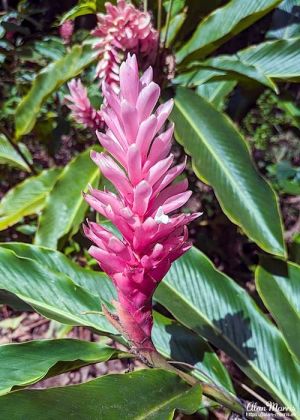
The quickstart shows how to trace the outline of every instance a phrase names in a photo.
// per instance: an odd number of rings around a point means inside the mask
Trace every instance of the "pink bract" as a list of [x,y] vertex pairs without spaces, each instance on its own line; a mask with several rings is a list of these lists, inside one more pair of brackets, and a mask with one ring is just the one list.
[[98,39],[94,46],[95,49],[99,51],[99,63],[95,72],[99,78],[112,86],[116,91],[119,86],[119,76],[120,56],[124,56],[124,53],[129,52],[136,54],[140,63],[147,67],[154,62],[156,56],[158,44],[158,32],[153,28],[150,14],[139,10],[124,0],[118,0],[117,5],[112,5],[110,2],[105,4],[106,10],[106,14],[97,14],[98,22],[96,29],[91,32]]
[[87,90],[79,79],[77,80],[73,79],[68,85],[70,91],[70,95],[65,96],[66,103],[68,107],[72,112],[72,115],[75,120],[80,123],[87,127],[91,128],[95,130],[103,128],[103,120],[101,116],[101,112],[94,109],[91,104],[87,94]]
[[128,55],[127,61],[120,66],[120,92],[118,96],[110,86],[104,83],[103,88],[106,104],[102,111],[102,115],[108,128],[106,133],[97,133],[100,143],[108,151],[103,153],[92,152],[91,157],[106,178],[110,180],[117,190],[117,194],[91,188],[85,199],[94,209],[114,224],[121,234],[120,238],[116,236],[107,228],[91,222],[84,229],[86,236],[95,243],[89,251],[112,280],[117,290],[118,300],[115,304],[119,323],[128,339],[139,349],[154,350],[151,339],[152,321],[152,297],[157,286],[169,270],[172,263],[191,247],[188,238],[187,223],[197,218],[199,214],[176,213],[187,201],[191,195],[186,180],[176,181],[177,176],[181,174],[185,167],[185,162],[174,166],[174,156],[170,153],[173,130],[173,125],[164,130],[163,128],[172,109],[173,101],[171,100],[155,108],[160,95],[160,87],[152,81],[152,70],[150,66],[140,79],[135,55]]
[[74,30],[74,22],[71,20],[66,20],[59,28],[59,33],[65,44],[69,44],[71,41]]

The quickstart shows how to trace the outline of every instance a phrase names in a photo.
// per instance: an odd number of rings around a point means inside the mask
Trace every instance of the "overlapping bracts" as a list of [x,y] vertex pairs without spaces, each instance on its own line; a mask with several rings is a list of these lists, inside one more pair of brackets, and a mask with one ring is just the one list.
[[[92,32],[96,39],[94,47],[98,54],[98,63],[96,69],[96,76],[100,81],[100,85],[104,81],[116,93],[118,93],[120,84],[119,77],[120,63],[127,52],[135,53],[143,67],[147,67],[154,63],[158,50],[158,33],[153,27],[149,13],[141,11],[124,0],[118,0],[117,5],[106,3],[106,14],[97,14],[98,21],[97,26]],[[94,109],[89,101],[86,88],[82,84],[80,80],[73,80],[68,84],[70,93],[66,98],[66,105],[71,109],[73,118],[78,122],[89,128],[95,129],[103,129],[104,125],[101,115],[101,110]],[[61,33],[67,36],[68,27],[66,22],[65,27],[61,27]]]
[[110,2],[105,4],[106,10],[106,14],[97,14],[98,23],[96,29],[91,32],[98,39],[94,46],[99,53],[99,62],[96,71],[97,76],[111,86],[116,92],[119,87],[119,73],[120,59],[125,52],[135,53],[139,60],[140,65],[143,64],[147,67],[154,62],[157,53],[158,43],[158,33],[152,25],[150,13],[141,11],[124,0],[118,0],[117,5],[112,5]]
[[127,61],[120,66],[120,92],[118,96],[108,84],[103,83],[103,90],[106,102],[102,115],[108,128],[105,134],[97,132],[101,145],[108,151],[102,153],[92,152],[91,157],[106,178],[110,180],[116,189],[118,194],[92,189],[85,197],[87,202],[98,212],[113,223],[122,235],[121,239],[117,237],[108,229],[95,223],[90,223],[84,228],[85,234],[96,244],[88,250],[112,280],[117,290],[118,300],[115,304],[122,329],[135,346],[152,349],[151,335],[152,323],[152,298],[157,285],[167,273],[172,263],[190,248],[186,224],[197,218],[198,214],[175,213],[191,196],[186,180],[176,181],[177,176],[181,174],[185,167],[185,162],[178,165],[173,165],[174,157],[170,152],[174,125],[162,130],[172,109],[173,101],[171,100],[161,105],[155,110],[160,94],[160,87],[152,81],[152,71],[151,67],[139,78],[136,55],[128,55]]
[[86,127],[96,130],[103,128],[103,120],[101,116],[101,111],[98,111],[93,108],[88,97],[87,90],[79,79],[77,80],[73,79],[68,85],[70,91],[70,95],[65,96],[65,100],[69,108],[72,111],[73,117],[77,122],[82,124]]

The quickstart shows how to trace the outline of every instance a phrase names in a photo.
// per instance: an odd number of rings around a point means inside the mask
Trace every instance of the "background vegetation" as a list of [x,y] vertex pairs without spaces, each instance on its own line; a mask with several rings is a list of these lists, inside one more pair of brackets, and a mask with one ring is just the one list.
[[[68,81],[79,75],[87,87],[91,103],[98,109],[103,100],[94,72],[97,61],[91,47],[90,30],[96,26],[96,13],[104,11],[104,1],[3,1],[0,17],[0,87],[1,91],[0,136],[0,258],[1,343],[28,342],[19,346],[0,346],[0,410],[15,419],[21,411],[28,418],[64,418],[73,411],[72,402],[80,388],[81,402],[76,408],[77,418],[97,418],[100,409],[104,418],[147,418],[151,410],[157,418],[172,418],[175,409],[201,417],[226,417],[231,408],[242,414],[246,401],[274,401],[289,408],[300,419],[299,395],[300,377],[300,149],[300,2],[296,0],[213,0],[209,2],[194,0],[163,0],[161,12],[158,1],[134,2],[137,7],[147,6],[158,29],[161,20],[161,38],[164,42],[163,61],[156,64],[164,77],[161,83],[164,97],[175,97],[175,106],[171,118],[176,124],[174,150],[177,160],[181,162],[184,152],[189,156],[187,174],[193,193],[185,211],[203,211],[202,217],[193,223],[190,233],[195,248],[174,265],[156,293],[154,342],[165,357],[188,363],[194,377],[218,389],[217,398],[203,386],[204,397],[200,408],[199,389],[189,387],[180,379],[164,371],[141,370],[120,376],[117,382],[102,373],[124,371],[131,356],[124,351],[123,342],[103,317],[89,312],[102,310],[100,301],[109,302],[114,292],[110,283],[87,252],[89,244],[82,234],[81,225],[86,216],[96,219],[80,195],[89,185],[108,185],[89,158],[90,148],[98,142],[93,132],[74,121],[65,102]],[[76,389],[8,392],[69,371],[57,379],[47,379],[42,386],[84,383]],[[75,27],[71,42],[67,45],[59,35],[59,27],[65,20],[74,20]],[[37,397],[47,405],[48,417],[42,417]],[[113,395],[122,402],[114,413],[108,409],[115,401]],[[124,388],[136,398],[131,401],[119,394]],[[93,390],[85,380],[96,377]],[[53,406],[54,397],[61,401],[60,407]],[[101,394],[100,403],[98,396],[103,387],[111,392]],[[163,382],[162,392],[156,387]]]

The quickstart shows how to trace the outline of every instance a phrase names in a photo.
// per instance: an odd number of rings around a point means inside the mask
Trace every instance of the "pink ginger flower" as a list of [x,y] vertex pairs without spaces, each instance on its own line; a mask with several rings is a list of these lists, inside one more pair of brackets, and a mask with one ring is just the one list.
[[85,235],[94,242],[89,251],[112,280],[117,290],[118,300],[115,304],[117,315],[112,315],[104,308],[109,320],[119,329],[138,350],[149,351],[155,350],[151,340],[152,321],[152,297],[157,286],[169,270],[172,263],[191,247],[188,238],[187,224],[200,215],[175,212],[187,202],[192,193],[188,190],[187,180],[176,182],[176,178],[185,169],[185,162],[172,167],[174,156],[170,153],[173,130],[173,124],[163,132],[162,129],[172,109],[173,101],[169,100],[154,110],[160,95],[160,87],[151,80],[153,76],[151,67],[139,78],[137,61],[135,55],[129,56],[120,68],[120,92],[118,96],[109,85],[102,83],[106,104],[102,112],[107,128],[106,133],[97,133],[100,142],[107,152],[99,153],[92,151],[91,158],[99,167],[104,176],[110,180],[118,192],[117,194],[90,188],[90,194],[85,195],[85,199],[94,209],[113,223],[122,235],[121,239],[116,236],[106,227],[90,222],[84,228]]
[[118,72],[121,59],[127,52],[135,53],[139,59],[140,63],[147,67],[154,62],[156,56],[158,45],[158,33],[153,27],[151,21],[151,15],[147,12],[143,12],[135,8],[132,4],[128,4],[125,0],[118,0],[117,5],[112,5],[110,2],[105,4],[106,10],[106,14],[98,14],[98,26],[93,30],[92,34],[99,39],[94,48],[99,50],[100,60],[96,70],[97,77],[109,84],[112,84],[116,91],[119,86]]
[[72,112],[72,115],[75,120],[80,123],[87,127],[91,128],[95,130],[103,128],[103,120],[100,112],[93,108],[91,104],[87,94],[87,90],[79,79],[77,80],[73,79],[68,85],[70,91],[70,95],[65,96],[66,103],[68,107]]
[[73,33],[74,29],[74,22],[71,20],[66,20],[59,28],[59,32],[60,36],[65,44],[69,44],[72,38]]

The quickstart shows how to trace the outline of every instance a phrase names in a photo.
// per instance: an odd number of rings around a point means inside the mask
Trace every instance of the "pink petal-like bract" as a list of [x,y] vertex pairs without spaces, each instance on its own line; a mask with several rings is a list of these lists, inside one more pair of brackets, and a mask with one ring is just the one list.
[[101,115],[101,111],[94,109],[90,102],[87,93],[87,89],[83,85],[80,79],[73,79],[68,84],[70,94],[65,97],[66,104],[71,111],[72,111],[72,115],[75,121],[95,130],[99,129],[103,129],[104,123],[103,119]]
[[157,286],[166,274],[173,262],[189,249],[191,245],[187,240],[187,224],[200,215],[181,213],[177,210],[186,203],[191,194],[186,181],[176,181],[177,175],[181,173],[185,164],[173,166],[174,157],[170,152],[173,129],[173,124],[163,132],[162,127],[172,109],[172,100],[154,110],[160,94],[159,86],[153,82],[151,67],[140,79],[136,56],[128,54],[127,60],[120,65],[120,92],[117,96],[110,86],[104,83],[103,88],[106,104],[101,111],[108,128],[105,134],[98,133],[99,140],[107,151],[102,153],[92,152],[91,156],[102,172],[116,188],[117,193],[92,189],[85,197],[88,203],[99,213],[110,220],[120,232],[120,238],[116,236],[106,227],[90,222],[84,227],[85,235],[96,244],[89,251],[112,280],[117,290],[118,300],[115,304],[120,325],[133,345],[140,349],[152,351],[154,348],[151,340],[152,320],[152,297]]
[[98,23],[97,26],[91,33],[97,38],[94,48],[99,52],[99,62],[96,71],[97,76],[111,86],[116,92],[119,87],[119,70],[121,59],[125,52],[135,53],[140,64],[146,67],[154,63],[156,57],[158,45],[158,33],[153,26],[151,20],[150,13],[141,11],[125,0],[118,0],[116,5],[109,3],[105,3],[106,14],[97,14]]
[[69,44],[71,41],[74,30],[74,22],[71,20],[66,20],[59,28],[59,33],[62,39],[65,44]]

